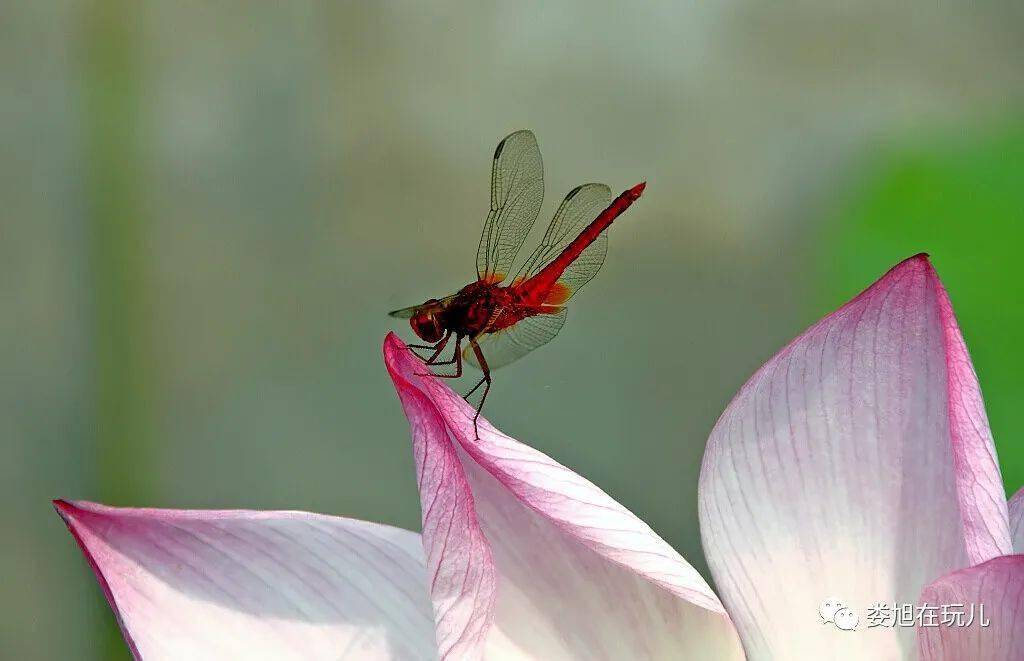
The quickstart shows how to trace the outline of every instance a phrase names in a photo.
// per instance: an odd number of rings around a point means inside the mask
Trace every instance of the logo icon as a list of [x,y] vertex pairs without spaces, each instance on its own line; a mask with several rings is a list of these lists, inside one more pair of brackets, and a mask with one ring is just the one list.
[[834,623],[838,629],[845,631],[850,631],[855,630],[859,622],[859,617],[855,611],[847,607],[843,607],[836,611],[834,617]]
[[834,623],[834,618],[837,611],[844,607],[842,600],[835,598],[826,598],[821,604],[819,608],[819,613],[823,624],[828,623]]
[[854,610],[846,606],[842,599],[831,597],[824,600],[819,607],[819,615],[823,624],[833,623],[838,629],[845,631],[855,630],[859,622],[859,617]]

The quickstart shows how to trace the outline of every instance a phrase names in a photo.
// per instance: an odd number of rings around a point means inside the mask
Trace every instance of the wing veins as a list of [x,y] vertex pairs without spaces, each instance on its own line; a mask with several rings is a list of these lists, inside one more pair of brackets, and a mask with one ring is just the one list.
[[[480,336],[477,341],[491,369],[496,369],[515,361],[554,339],[565,323],[567,312],[566,308],[553,308],[551,312],[530,316],[507,328],[493,333],[486,333]],[[480,367],[471,351],[464,350],[462,358],[476,367]]]
[[[560,254],[565,247],[610,204],[612,197],[611,189],[603,184],[590,183],[576,187],[568,193],[553,217],[539,245],[518,271],[515,280],[522,281],[535,275]],[[564,297],[556,303],[562,304],[591,279],[603,263],[607,247],[607,233],[605,232],[568,267],[559,280]]]
[[536,219],[543,197],[543,163],[532,131],[518,131],[504,137],[495,153],[492,166],[490,211],[487,217],[477,252],[477,276],[483,279],[499,281],[508,273],[517,254]]

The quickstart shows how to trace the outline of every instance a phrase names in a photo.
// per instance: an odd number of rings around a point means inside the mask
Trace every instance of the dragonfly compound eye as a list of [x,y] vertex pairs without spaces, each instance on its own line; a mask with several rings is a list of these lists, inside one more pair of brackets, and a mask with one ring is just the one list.
[[433,310],[426,310],[416,314],[410,318],[410,325],[415,334],[424,341],[430,343],[438,342],[443,336],[444,332],[440,320]]

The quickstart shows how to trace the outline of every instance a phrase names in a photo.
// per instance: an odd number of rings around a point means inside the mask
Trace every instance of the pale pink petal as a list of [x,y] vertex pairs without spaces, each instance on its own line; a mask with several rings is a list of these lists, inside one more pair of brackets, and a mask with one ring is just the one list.
[[1010,551],[1006,501],[978,386],[946,294],[927,258],[921,254],[900,264],[855,299],[808,330],[765,364],[744,386],[716,424],[706,450],[699,487],[699,508],[703,545],[719,591],[738,628],[748,654],[754,658],[891,658],[916,648],[912,629],[876,628],[851,634],[819,620],[818,607],[825,598],[840,598],[862,615],[873,602],[915,603],[923,585],[948,572]]
[[937,580],[923,590],[920,599],[920,612],[927,615],[918,628],[920,661],[1018,661],[1024,657],[1024,555],[1010,555],[998,557],[976,566],[954,572]]
[[1008,512],[1004,488],[979,382],[946,291],[927,258],[922,256],[918,261],[924,264],[927,275],[936,290],[945,346],[949,429],[964,538],[968,557],[973,565],[1013,551],[1008,526]]
[[736,634],[717,597],[698,573],[645,524],[594,485],[543,454],[498,432],[481,417],[479,440],[474,437],[471,407],[436,378],[417,376],[426,369],[393,334],[385,341],[385,358],[411,426],[423,511],[423,539],[432,586],[439,648],[443,659],[473,659],[511,655],[538,659],[743,658]]
[[197,511],[116,508],[85,502],[54,502],[91,565],[135,657],[146,661],[191,659],[436,659],[433,622],[419,535],[404,530],[355,520],[297,512]]
[[1024,553],[1024,488],[1022,488],[1011,498],[1008,504],[1010,529],[1013,548],[1015,553]]

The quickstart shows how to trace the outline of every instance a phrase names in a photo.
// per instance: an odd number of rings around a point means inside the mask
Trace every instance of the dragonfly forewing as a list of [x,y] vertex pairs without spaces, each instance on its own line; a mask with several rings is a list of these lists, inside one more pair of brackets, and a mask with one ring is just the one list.
[[531,131],[523,130],[511,134],[500,142],[493,157],[491,188],[491,206],[479,243],[477,257],[477,273],[479,279],[489,282],[500,282],[509,272],[517,254],[538,216],[544,198],[543,163],[535,136]]

